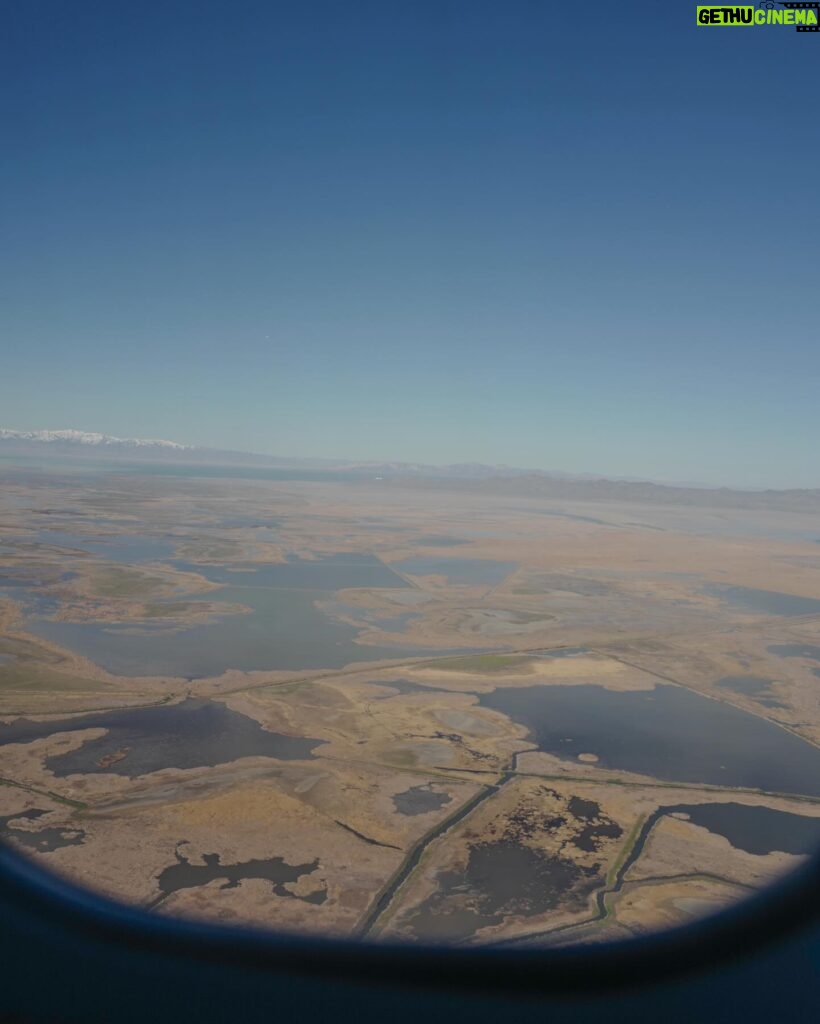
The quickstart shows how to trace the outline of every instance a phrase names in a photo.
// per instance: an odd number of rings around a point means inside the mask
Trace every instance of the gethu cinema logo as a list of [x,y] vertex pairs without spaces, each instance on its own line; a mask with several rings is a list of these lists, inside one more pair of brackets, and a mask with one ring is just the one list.
[[773,4],[767,3],[765,9],[752,6],[697,6],[697,24],[701,26],[708,25],[733,26],[774,25],[786,25],[795,26],[798,31],[818,32],[818,9],[820,9],[820,0],[814,2],[792,3],[783,3],[779,5],[784,9],[775,9]]

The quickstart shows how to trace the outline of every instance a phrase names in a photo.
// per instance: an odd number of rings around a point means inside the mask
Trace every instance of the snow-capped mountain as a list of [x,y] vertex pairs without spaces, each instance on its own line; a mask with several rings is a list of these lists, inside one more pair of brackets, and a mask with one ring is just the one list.
[[191,450],[193,446],[185,445],[174,441],[159,439],[122,438],[95,432],[85,432],[71,429],[61,430],[21,431],[0,428],[0,440],[6,441],[35,442],[121,448],[145,448],[173,450]]

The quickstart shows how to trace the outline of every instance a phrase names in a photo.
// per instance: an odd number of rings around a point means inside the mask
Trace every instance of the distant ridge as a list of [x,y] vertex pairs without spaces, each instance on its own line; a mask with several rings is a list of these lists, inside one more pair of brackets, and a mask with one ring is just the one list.
[[738,489],[700,485],[663,483],[637,478],[608,478],[603,476],[470,463],[437,466],[422,463],[282,457],[193,446],[170,440],[129,438],[70,429],[25,431],[0,428],[0,455],[20,460],[65,459],[67,465],[94,462],[104,469],[112,462],[128,462],[140,473],[162,472],[173,475],[177,466],[186,475],[219,476],[253,479],[285,479],[377,484],[382,487],[398,487],[550,500],[607,501],[802,512],[820,515],[820,489]]
[[101,433],[85,432],[71,429],[57,430],[22,431],[0,428],[0,441],[35,442],[49,444],[61,444],[95,446],[115,448],[159,448],[180,451],[190,451],[194,447],[169,440],[132,438],[121,438]]
[[42,444],[64,455],[81,454],[91,456],[99,452],[115,452],[119,455],[175,455],[181,453],[186,460],[224,465],[266,466],[287,469],[300,469],[388,478],[415,478],[472,481],[526,477],[560,480],[599,481],[605,479],[595,474],[574,474],[560,471],[517,467],[503,464],[462,463],[437,465],[415,462],[335,459],[265,455],[184,444],[170,440],[119,437],[102,433],[70,429],[22,431],[0,427],[0,451],[14,448],[25,454],[35,454]]

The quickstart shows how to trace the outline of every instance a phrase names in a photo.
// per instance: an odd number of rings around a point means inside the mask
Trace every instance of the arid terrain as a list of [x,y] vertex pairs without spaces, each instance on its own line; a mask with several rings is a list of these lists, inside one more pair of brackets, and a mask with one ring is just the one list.
[[625,501],[620,491],[586,500],[522,494],[496,480],[487,489],[379,480],[250,479],[141,471],[39,471],[5,467],[0,474],[0,835],[50,869],[121,900],[173,914],[318,933],[400,941],[558,943],[629,937],[719,910],[802,863],[820,842],[820,517],[809,501],[732,503],[727,497]]

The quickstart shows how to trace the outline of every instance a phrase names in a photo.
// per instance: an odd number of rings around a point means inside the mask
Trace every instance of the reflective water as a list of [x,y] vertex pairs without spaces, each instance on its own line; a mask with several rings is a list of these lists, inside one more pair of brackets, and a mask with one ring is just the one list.
[[792,657],[805,659],[820,662],[820,645],[804,643],[782,643],[769,645],[766,650],[782,657]]
[[721,598],[729,603],[752,611],[781,616],[796,616],[820,613],[820,599],[754,588],[716,584],[710,584],[703,588],[706,593]]
[[502,687],[479,697],[481,705],[497,710],[528,727],[539,750],[574,761],[582,754],[595,754],[598,767],[635,772],[669,781],[694,782],[820,796],[820,749],[773,723],[729,705],[672,685],[659,685],[650,691],[612,691],[597,685]]
[[228,763],[242,757],[261,756],[283,760],[308,759],[322,740],[289,736],[265,730],[258,722],[215,701],[188,699],[178,704],[92,713],[58,720],[38,721],[20,718],[9,724],[0,724],[0,745],[31,742],[62,732],[74,732],[87,729],[106,729],[105,736],[85,741],[77,749],[45,758],[46,767],[59,777],[77,774],[110,772],[132,777],[168,768],[191,768]]
[[176,560],[169,563],[182,571],[198,573],[212,582],[241,586],[329,591],[351,588],[407,588],[409,584],[373,555],[341,553],[313,559],[293,558],[284,563],[223,566],[204,565]]
[[752,854],[763,855],[778,851],[796,855],[810,854],[820,849],[820,818],[786,812],[767,807],[742,804],[734,802],[688,805],[680,805],[664,808],[667,814],[683,814],[693,823],[725,838],[736,848]]
[[329,593],[296,589],[272,589],[236,586],[213,592],[199,600],[245,606],[251,613],[231,615],[216,622],[175,631],[160,628],[144,629],[106,624],[32,620],[29,630],[87,657],[113,674],[133,676],[171,676],[191,679],[218,676],[230,669],[249,671],[259,670],[340,668],[351,663],[458,652],[409,646],[378,646],[355,643],[359,628],[326,616],[315,604],[333,596]]
[[771,687],[774,681],[768,678],[750,675],[741,675],[723,677],[716,682],[716,686],[749,696],[758,703],[767,707],[786,707],[783,703],[778,701],[771,696]]
[[64,825],[57,826],[37,825],[38,819],[50,813],[44,809],[33,808],[0,817],[0,839],[11,840],[17,844],[40,853],[49,853],[68,846],[82,845],[86,837],[85,830]]

